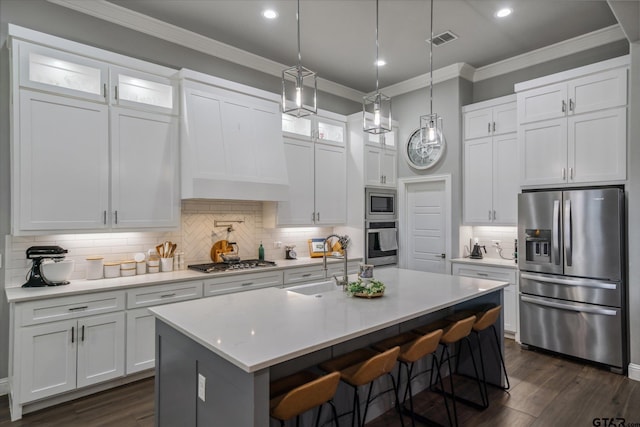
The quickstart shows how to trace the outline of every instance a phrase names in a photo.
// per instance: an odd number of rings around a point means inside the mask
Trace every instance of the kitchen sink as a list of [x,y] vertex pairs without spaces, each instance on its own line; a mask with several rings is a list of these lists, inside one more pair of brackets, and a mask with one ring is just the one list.
[[320,294],[333,291],[343,291],[339,286],[338,287],[333,279],[328,281],[300,285],[286,288],[286,290],[297,293],[307,295],[313,295]]

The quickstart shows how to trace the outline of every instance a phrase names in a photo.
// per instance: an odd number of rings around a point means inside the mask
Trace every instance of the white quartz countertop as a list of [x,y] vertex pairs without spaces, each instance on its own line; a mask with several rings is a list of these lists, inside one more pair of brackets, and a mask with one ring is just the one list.
[[510,283],[393,268],[375,270],[375,278],[386,284],[384,297],[370,299],[350,297],[340,289],[324,293],[319,298],[315,295],[305,295],[278,288],[268,288],[201,299],[150,308],[156,317],[225,359],[247,372],[254,372],[308,353],[409,320],[506,287]]
[[[67,285],[24,288],[20,286],[6,288],[6,296],[9,303],[90,293],[115,290],[143,286],[148,286],[194,280],[203,280],[242,274],[265,272],[299,267],[320,266],[324,263],[322,258],[307,258],[292,260],[276,260],[277,266],[219,272],[208,274],[188,269],[177,271],[145,274],[127,277],[91,280],[81,279],[73,280]],[[326,261],[330,264],[343,263],[345,259],[329,257]],[[363,258],[348,258],[348,261],[359,261]]]
[[517,269],[517,263],[513,260],[508,260],[496,258],[488,258],[486,257],[482,259],[460,258],[452,259],[451,262],[454,263],[472,264],[473,265],[486,266],[505,267],[513,269]]

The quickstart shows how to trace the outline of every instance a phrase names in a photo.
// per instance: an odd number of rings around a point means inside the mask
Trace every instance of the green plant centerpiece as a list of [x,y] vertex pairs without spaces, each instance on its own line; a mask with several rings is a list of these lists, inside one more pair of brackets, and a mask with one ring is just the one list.
[[385,289],[385,284],[375,279],[364,279],[358,278],[358,280],[349,283],[347,289],[348,294],[352,296],[370,298],[383,296]]

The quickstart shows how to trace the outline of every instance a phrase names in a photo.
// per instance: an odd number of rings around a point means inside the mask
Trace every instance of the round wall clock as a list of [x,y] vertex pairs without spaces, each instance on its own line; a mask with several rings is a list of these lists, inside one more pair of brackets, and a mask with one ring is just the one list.
[[421,137],[421,129],[417,128],[409,137],[405,149],[405,155],[406,159],[411,166],[417,169],[427,169],[435,165],[445,152],[445,138],[439,130],[435,136],[435,140],[431,142],[426,139]]

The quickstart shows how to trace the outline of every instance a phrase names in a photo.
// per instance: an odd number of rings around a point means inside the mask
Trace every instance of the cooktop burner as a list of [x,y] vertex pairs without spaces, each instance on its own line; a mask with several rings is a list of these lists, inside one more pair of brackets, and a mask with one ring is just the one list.
[[188,265],[188,268],[197,271],[205,273],[211,273],[258,268],[276,266],[277,264],[272,261],[268,261],[253,259],[248,260],[242,260],[238,262],[230,263],[211,263]]

